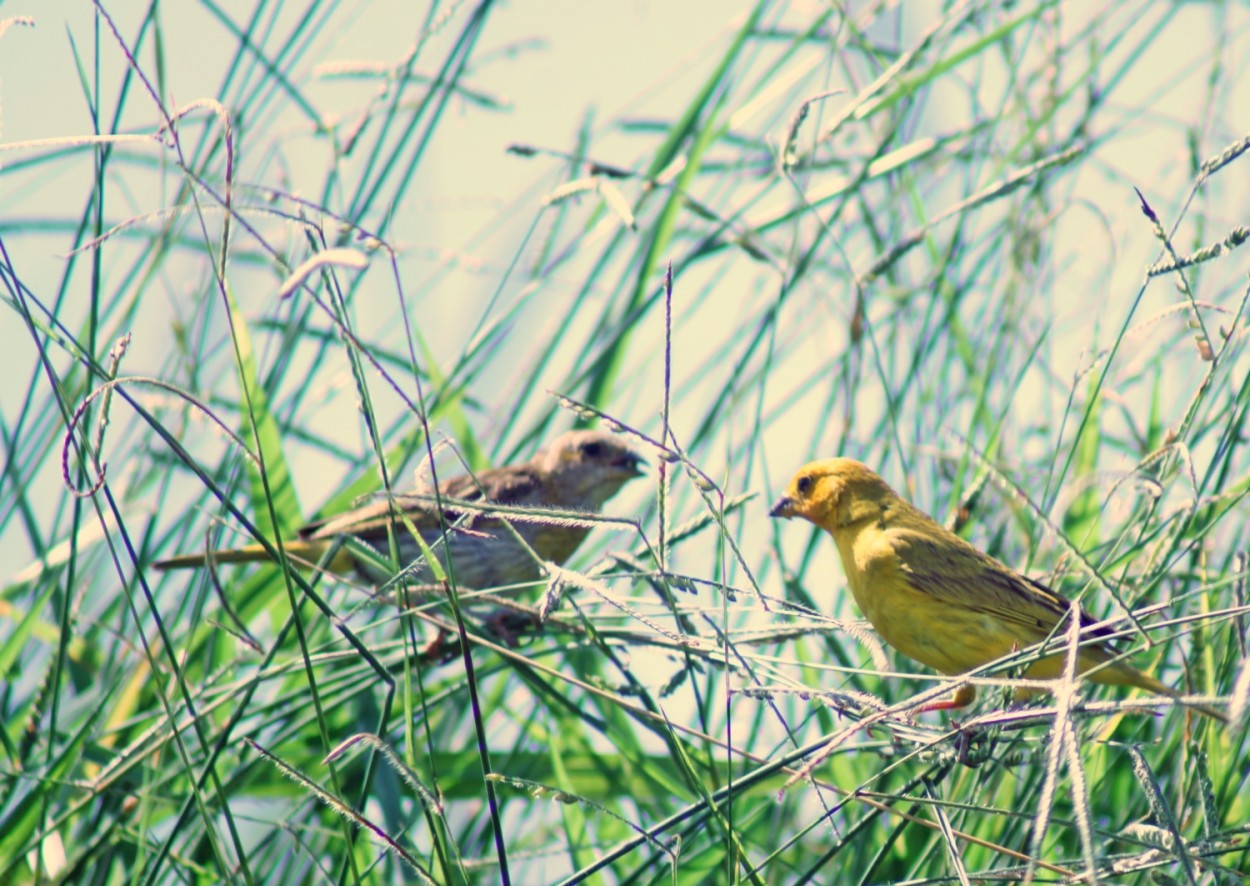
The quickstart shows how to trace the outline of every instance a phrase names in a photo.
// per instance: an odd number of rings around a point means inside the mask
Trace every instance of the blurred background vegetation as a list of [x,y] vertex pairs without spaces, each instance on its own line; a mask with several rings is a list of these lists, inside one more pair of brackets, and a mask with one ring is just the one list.
[[[6,7],[0,26],[0,286],[5,304],[0,519],[0,882],[931,883],[987,881],[1235,883],[1249,874],[1246,619],[1247,239],[1250,15],[1244,4],[1002,2],[585,4],[238,2]],[[769,522],[766,508],[800,463],[835,453],[867,460],[919,505],[1007,563],[1052,582],[1122,629],[1135,663],[1184,691],[1221,698],[1234,723],[1222,728],[1163,701],[1082,685],[1075,710],[1011,709],[1003,691],[952,717],[907,713],[940,680],[883,650],[850,603],[831,543],[805,526]],[[559,582],[560,603],[543,627],[500,638],[467,588],[454,611],[442,594],[401,609],[375,588],[263,566],[161,575],[150,568],[160,556],[283,533],[388,488],[407,489],[431,452],[444,474],[524,459],[561,429],[603,418],[625,429],[652,467],[618,496]],[[524,606],[556,602],[548,584],[494,591]]]

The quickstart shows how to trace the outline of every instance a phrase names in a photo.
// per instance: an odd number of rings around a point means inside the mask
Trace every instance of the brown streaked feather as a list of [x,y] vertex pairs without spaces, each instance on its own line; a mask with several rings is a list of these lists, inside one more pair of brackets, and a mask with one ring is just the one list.
[[[299,537],[309,539],[329,539],[342,535],[350,535],[366,541],[385,540],[389,527],[404,527],[404,522],[394,512],[402,511],[418,530],[438,531],[442,525],[450,526],[461,518],[462,512],[452,508],[444,508],[441,522],[430,493],[423,492],[418,495],[397,495],[393,503],[380,501],[331,518],[311,522],[301,529]],[[534,469],[526,466],[481,472],[476,479],[470,475],[457,476],[446,482],[442,497],[452,500],[489,502],[504,505],[531,504],[542,488],[542,481]],[[481,517],[473,522],[480,528],[487,528],[496,521]]]
[[[306,561],[319,559],[335,540],[351,538],[380,553],[392,550],[387,534],[393,533],[396,544],[394,551],[407,581],[430,581],[440,572],[424,559],[432,552],[458,584],[479,589],[534,582],[543,576],[543,560],[563,564],[589,534],[589,525],[560,520],[559,514],[594,515],[629,481],[642,475],[643,460],[631,446],[604,431],[580,430],[562,433],[528,462],[445,479],[440,481],[441,496],[429,486],[307,524],[286,549]],[[190,568],[214,562],[253,562],[269,560],[269,552],[259,544],[239,548],[175,556],[155,563],[158,569]],[[353,572],[371,582],[385,582],[395,578],[395,565],[381,566],[382,557],[358,556],[343,548],[331,563],[330,570],[342,574]],[[549,521],[492,514],[492,506],[525,510],[539,509],[553,513]]]
[[443,496],[468,501],[485,500],[500,504],[529,504],[542,489],[543,481],[535,468],[526,465],[479,472],[476,476],[468,474],[455,477],[443,484]]

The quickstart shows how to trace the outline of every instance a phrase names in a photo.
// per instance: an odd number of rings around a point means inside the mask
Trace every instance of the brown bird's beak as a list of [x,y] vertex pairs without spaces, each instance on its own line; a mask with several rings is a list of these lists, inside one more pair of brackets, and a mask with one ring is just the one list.
[[618,460],[617,464],[623,471],[627,471],[633,476],[642,476],[646,473],[644,469],[647,463],[641,456],[631,452],[624,455]]
[[788,497],[782,497],[772,508],[769,513],[771,517],[778,518],[789,518],[795,516],[795,502]]

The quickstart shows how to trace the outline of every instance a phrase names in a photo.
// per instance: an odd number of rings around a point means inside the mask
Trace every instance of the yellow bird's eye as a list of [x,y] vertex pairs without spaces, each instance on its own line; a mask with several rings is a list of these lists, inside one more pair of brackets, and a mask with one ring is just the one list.
[[799,478],[796,484],[796,490],[800,495],[805,496],[809,493],[814,482],[810,476],[804,476]]

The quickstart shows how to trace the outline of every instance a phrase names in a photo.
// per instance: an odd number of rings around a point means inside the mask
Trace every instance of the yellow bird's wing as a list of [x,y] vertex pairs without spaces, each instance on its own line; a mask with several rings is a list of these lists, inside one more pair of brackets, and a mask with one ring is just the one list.
[[[943,604],[991,617],[1019,636],[1023,645],[1043,641],[1070,614],[1072,604],[1066,597],[1041,583],[1023,576],[957,537],[950,536],[939,544],[929,534],[902,528],[893,532],[892,544],[902,564],[902,572],[912,589]],[[1111,631],[1104,627],[1085,632],[1085,636],[1102,638],[1102,645],[1110,646]],[[1092,626],[1098,620],[1081,608],[1080,617],[1082,628]]]

